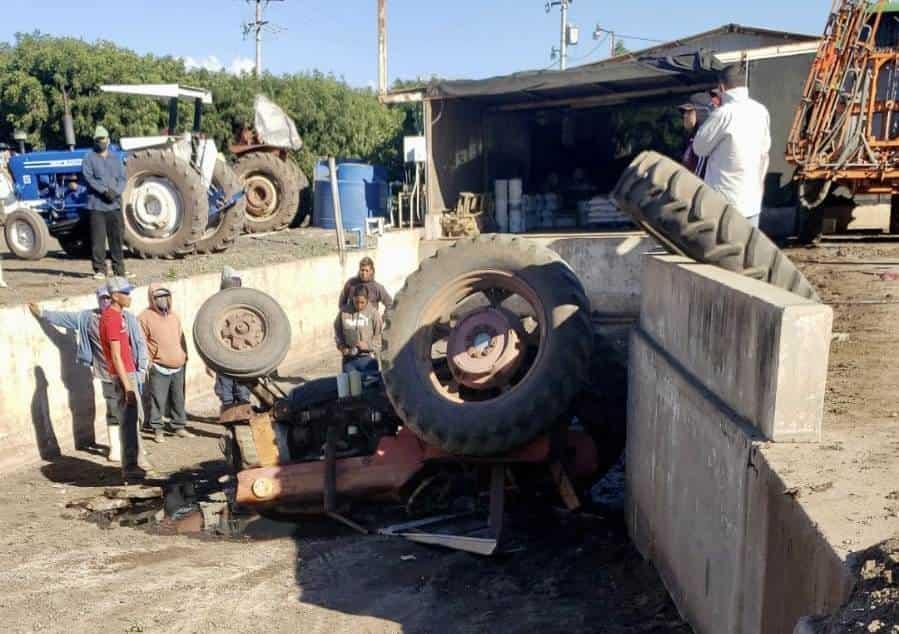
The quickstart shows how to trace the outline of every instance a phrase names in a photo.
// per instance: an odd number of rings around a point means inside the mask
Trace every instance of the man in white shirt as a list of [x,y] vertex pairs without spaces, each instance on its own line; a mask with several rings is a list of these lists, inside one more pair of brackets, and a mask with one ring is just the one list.
[[723,196],[742,213],[753,226],[758,227],[764,190],[764,183],[769,164],[770,139],[770,117],[766,107],[749,97],[743,69],[737,64],[726,67],[721,73],[719,82],[722,94],[722,105],[713,111],[697,133],[693,143],[693,151],[701,158],[706,158],[705,181]]

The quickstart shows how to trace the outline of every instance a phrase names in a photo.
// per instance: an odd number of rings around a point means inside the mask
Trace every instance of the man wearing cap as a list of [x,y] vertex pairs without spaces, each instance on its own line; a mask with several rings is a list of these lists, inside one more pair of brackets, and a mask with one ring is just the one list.
[[705,123],[700,127],[693,142],[693,151],[701,158],[707,157],[705,182],[725,197],[735,209],[741,213],[752,226],[759,227],[765,180],[769,164],[769,153],[771,145],[770,126],[770,116],[764,105],[750,98],[746,83],[745,70],[738,63],[725,68],[720,74],[719,81],[722,97],[721,106],[712,112]]
[[[102,383],[111,383],[112,377],[107,371],[104,353],[100,340],[99,326],[101,313],[108,308],[111,302],[111,297],[106,285],[96,289],[98,308],[79,311],[54,311],[44,310],[34,302],[28,305],[30,311],[36,318],[56,327],[73,330],[77,333],[77,346],[76,363],[92,368],[94,376],[100,379]],[[135,363],[141,376],[146,374],[148,363],[148,353],[143,333],[135,316],[127,310],[123,314],[126,324],[130,346],[135,355]],[[107,458],[112,462],[119,462],[121,458],[121,449],[118,425],[118,419],[111,417],[107,407],[107,429],[110,446]]]
[[107,372],[112,380],[102,385],[108,413],[118,424],[122,454],[122,467],[123,477],[126,482],[139,480],[148,469],[146,463],[141,464],[143,455],[140,450],[138,428],[141,412],[138,383],[138,371],[124,315],[126,309],[130,306],[133,287],[124,277],[113,277],[108,280],[107,287],[112,303],[100,314],[99,337]]
[[701,177],[700,169],[700,160],[693,150],[693,141],[697,130],[706,120],[711,109],[711,97],[704,93],[697,93],[692,95],[688,101],[678,106],[678,109],[681,113],[684,130],[688,136],[688,140],[681,161],[684,166]]
[[185,367],[187,360],[187,347],[179,316],[172,310],[172,292],[160,283],[150,283],[148,290],[148,308],[142,312],[138,318],[146,340],[151,359],[149,374],[150,412],[149,423],[153,430],[155,443],[164,442],[164,428],[163,415],[171,408],[170,430],[178,437],[192,437],[186,429],[185,392]]
[[87,153],[82,163],[82,172],[88,187],[87,207],[90,217],[92,248],[92,261],[95,279],[106,279],[106,244],[108,240],[114,275],[126,277],[133,277],[125,272],[123,253],[123,243],[124,221],[121,204],[121,196],[124,190],[127,178],[123,161],[119,156],[109,152],[109,134],[105,127],[97,126],[94,132],[94,149]]

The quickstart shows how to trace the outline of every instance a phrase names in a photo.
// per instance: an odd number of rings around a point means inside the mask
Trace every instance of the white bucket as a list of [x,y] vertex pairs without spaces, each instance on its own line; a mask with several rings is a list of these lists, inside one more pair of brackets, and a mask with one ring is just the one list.
[[495,214],[498,227],[498,231],[504,233],[509,231],[509,222],[508,189],[508,181],[499,179],[495,181]]
[[508,187],[509,191],[508,198],[510,206],[513,205],[520,205],[521,203],[523,191],[523,184],[522,179],[518,178],[508,180]]

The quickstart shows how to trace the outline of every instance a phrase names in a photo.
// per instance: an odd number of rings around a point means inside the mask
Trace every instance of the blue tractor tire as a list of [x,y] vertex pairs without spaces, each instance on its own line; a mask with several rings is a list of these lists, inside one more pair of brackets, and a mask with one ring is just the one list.
[[[196,246],[197,252],[205,254],[223,252],[232,246],[243,231],[245,219],[246,200],[243,196],[224,212],[216,213],[211,209],[208,217],[206,230],[203,236]],[[236,174],[224,160],[217,160],[212,179],[212,186],[216,193],[215,197],[209,197],[209,205],[215,204],[214,199],[227,200],[242,191],[242,186]]]
[[29,208],[20,208],[13,211],[6,216],[4,228],[4,237],[11,252],[19,258],[27,260],[40,260],[45,256],[49,248],[50,237],[46,222],[37,212]]
[[143,258],[173,258],[193,253],[207,228],[208,216],[207,191],[197,170],[188,162],[167,149],[146,149],[133,152],[126,159],[127,184],[122,198],[124,218],[124,240],[132,252]]

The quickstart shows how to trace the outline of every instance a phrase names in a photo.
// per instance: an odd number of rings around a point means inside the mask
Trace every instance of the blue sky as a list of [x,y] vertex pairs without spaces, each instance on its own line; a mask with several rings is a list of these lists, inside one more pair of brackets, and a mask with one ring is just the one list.
[[[550,49],[558,41],[559,17],[558,8],[546,15],[543,0],[388,0],[389,79],[436,75],[454,78],[476,78],[551,65]],[[11,41],[15,33],[37,30],[50,34],[76,36],[91,41],[102,38],[143,53],[170,54],[190,59],[197,63],[236,69],[253,65],[254,42],[242,39],[241,24],[252,18],[252,7],[242,0],[2,0],[3,19],[0,23],[0,40]],[[758,0],[729,3],[693,0],[643,0],[639,1],[573,0],[570,17],[581,29],[581,43],[571,51],[572,64],[599,60],[608,52],[605,45],[597,50],[591,35],[595,23],[627,35],[669,40],[730,23],[815,34],[822,32],[831,0]],[[315,69],[341,76],[355,86],[373,85],[376,78],[376,0],[287,0],[270,4],[266,17],[281,30],[266,35],[263,52],[264,67],[275,74]],[[626,45],[635,50],[648,44],[625,38]]]

